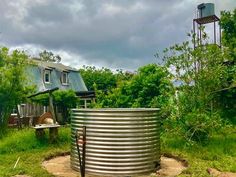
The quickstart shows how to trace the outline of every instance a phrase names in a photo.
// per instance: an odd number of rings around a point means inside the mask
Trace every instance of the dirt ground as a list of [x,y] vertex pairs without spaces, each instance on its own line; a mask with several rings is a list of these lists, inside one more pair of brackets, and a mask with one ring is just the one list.
[[[70,168],[70,156],[68,155],[66,156],[60,156],[43,162],[43,167],[46,168],[47,171],[58,177],[75,177],[79,176],[79,172],[75,171]],[[180,174],[183,170],[187,168],[185,164],[183,162],[179,161],[174,158],[166,157],[161,157],[161,169],[157,171],[156,176],[163,176],[161,177],[168,176],[176,176]]]
[[212,168],[208,168],[207,170],[210,175],[214,177],[236,177],[236,173],[228,172],[220,172],[219,170]]
[[[79,176],[79,172],[75,171],[70,168],[70,156],[66,154],[67,155],[60,156],[44,161],[42,165],[47,171],[57,177],[77,177]],[[182,171],[186,169],[188,165],[187,162],[183,160],[176,157],[168,156],[162,156],[161,159],[161,167],[156,173],[152,173],[151,176],[154,177],[154,176],[159,177],[172,177],[177,176],[182,173]],[[226,172],[222,172],[216,169],[212,168],[208,168],[207,171],[212,177],[236,177],[236,173]],[[31,176],[23,175],[17,175],[13,177],[29,177]],[[90,175],[86,175],[86,177],[95,177]]]

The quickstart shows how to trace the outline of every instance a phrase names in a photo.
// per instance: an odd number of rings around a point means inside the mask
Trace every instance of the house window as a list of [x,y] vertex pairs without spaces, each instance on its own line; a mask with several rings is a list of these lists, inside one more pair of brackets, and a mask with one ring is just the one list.
[[50,83],[50,70],[45,70],[44,73],[44,82],[46,83]]
[[68,73],[66,72],[62,72],[61,78],[62,84],[67,85],[68,85]]

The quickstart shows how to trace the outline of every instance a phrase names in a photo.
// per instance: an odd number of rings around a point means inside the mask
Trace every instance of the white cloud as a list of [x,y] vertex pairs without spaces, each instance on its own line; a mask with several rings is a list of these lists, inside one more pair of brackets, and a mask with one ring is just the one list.
[[[140,66],[146,64],[156,62],[154,55],[158,49],[160,51],[172,44],[178,43],[186,40],[186,33],[190,31],[192,27],[192,20],[198,4],[203,2],[200,0],[172,0],[168,1],[154,0],[139,0],[133,1],[121,0],[117,1],[111,0],[101,0],[97,1],[91,0],[56,0],[56,4],[54,0],[22,0],[12,1],[2,0],[0,3],[0,10],[2,13],[0,20],[1,42],[12,48],[16,46],[34,53],[45,49],[62,55],[63,60],[66,64],[78,67],[84,65],[92,65],[116,68],[135,69]],[[209,0],[216,4],[216,13],[222,10],[233,10],[236,6],[236,0]]]

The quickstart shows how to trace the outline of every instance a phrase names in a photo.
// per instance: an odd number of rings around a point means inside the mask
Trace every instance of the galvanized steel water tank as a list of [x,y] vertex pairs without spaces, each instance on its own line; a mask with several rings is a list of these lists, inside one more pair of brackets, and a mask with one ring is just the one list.
[[71,150],[71,167],[79,172],[79,162],[76,145],[75,134],[77,129],[81,135],[82,133],[82,126],[87,126],[86,163],[86,174],[89,174],[103,176],[129,176],[147,174],[155,171],[155,167],[159,164],[160,158],[160,119],[158,116],[159,109],[133,108],[115,108],[111,109],[72,109],[71,126],[71,139],[72,143]]
[[214,3],[201,3],[203,4],[199,4],[198,7],[199,18],[202,18],[210,16],[215,15],[215,10]]

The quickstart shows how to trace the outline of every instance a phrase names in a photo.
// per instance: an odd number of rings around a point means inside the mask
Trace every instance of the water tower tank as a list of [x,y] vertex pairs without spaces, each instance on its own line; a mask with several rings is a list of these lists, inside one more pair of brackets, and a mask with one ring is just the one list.
[[204,3],[200,4],[197,6],[199,15],[199,18],[202,18],[215,15],[215,13],[214,4],[212,3]]

